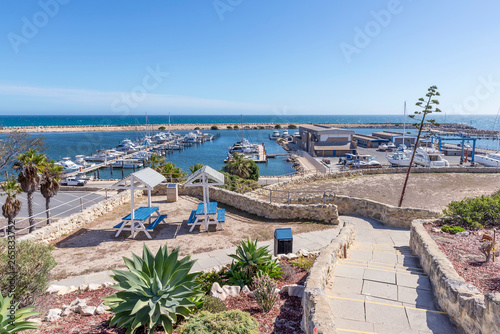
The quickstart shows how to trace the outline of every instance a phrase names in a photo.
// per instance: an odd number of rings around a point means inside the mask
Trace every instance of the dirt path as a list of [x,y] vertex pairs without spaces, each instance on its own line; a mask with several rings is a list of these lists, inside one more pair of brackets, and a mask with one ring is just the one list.
[[[474,197],[482,195],[488,195],[500,189],[500,174],[444,173],[427,173],[425,174],[411,174],[409,181],[403,206],[407,207],[420,208],[440,211],[450,202],[454,200],[460,200],[466,197]],[[405,174],[380,174],[338,179],[329,181],[324,181],[300,185],[300,190],[324,190],[333,191],[337,194],[370,199],[392,205],[397,205],[401,194],[402,187],[404,182]],[[291,186],[284,190],[297,190],[296,187]]]

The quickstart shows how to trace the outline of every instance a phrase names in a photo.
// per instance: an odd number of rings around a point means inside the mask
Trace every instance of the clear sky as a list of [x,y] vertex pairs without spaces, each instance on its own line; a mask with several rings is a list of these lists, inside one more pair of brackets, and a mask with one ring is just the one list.
[[366,0],[362,1],[302,0],[167,0],[157,1],[99,0],[2,0],[0,4],[0,114],[112,114],[120,112],[139,114],[191,113],[196,114],[268,114],[277,112],[287,114],[400,114],[404,100],[408,101],[411,111],[416,100],[425,94],[429,85],[437,85],[441,94],[441,109],[450,114],[496,114],[500,104],[500,4],[497,0],[471,1]]

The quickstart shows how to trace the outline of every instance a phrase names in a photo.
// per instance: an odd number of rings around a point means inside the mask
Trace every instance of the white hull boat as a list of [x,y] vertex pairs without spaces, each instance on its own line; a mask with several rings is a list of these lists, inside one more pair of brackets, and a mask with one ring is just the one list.
[[448,167],[450,162],[443,158],[444,155],[433,149],[427,148],[417,148],[414,159],[414,163],[421,166],[426,167]]
[[390,154],[386,155],[386,158],[392,166],[401,167],[407,167],[410,165],[411,157],[412,156],[408,156],[405,152],[395,152],[394,154]]
[[474,160],[475,162],[487,167],[500,167],[500,153],[492,153],[494,154],[489,154],[485,156],[483,155],[475,155]]

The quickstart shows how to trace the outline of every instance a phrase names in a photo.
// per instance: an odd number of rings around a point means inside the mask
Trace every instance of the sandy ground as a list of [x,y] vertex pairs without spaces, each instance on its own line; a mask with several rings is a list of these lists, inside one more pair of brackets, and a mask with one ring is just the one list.
[[[192,254],[233,247],[248,236],[263,241],[273,239],[274,228],[291,227],[294,234],[311,231],[332,228],[332,225],[306,221],[271,221],[222,205],[218,206],[226,209],[226,220],[223,231],[218,228],[214,231],[204,232],[204,227],[201,232],[194,230],[191,234],[186,223],[191,211],[197,207],[199,200],[193,197],[181,196],[178,202],[166,203],[166,196],[152,196],[152,206],[159,206],[162,214],[168,214],[165,224],[161,224],[156,227],[150,241],[142,231],[132,240],[129,232],[124,232],[115,238],[114,226],[122,220],[120,218],[130,213],[130,204],[125,204],[110,213],[103,216],[70,236],[65,237],[54,243],[55,248],[53,254],[58,264],[51,273],[56,280],[78,275],[124,267],[122,257],[131,257],[131,253],[142,254],[143,242],[154,252],[162,245],[168,244],[169,250],[179,246],[181,255]],[[142,205],[147,205],[147,198],[141,198],[136,204],[136,208]]]
[[[454,200],[460,200],[466,197],[476,197],[484,194],[488,195],[500,189],[500,174],[445,173],[427,173],[425,174],[411,174],[408,184],[403,206],[407,207],[420,208],[440,211],[450,202]],[[323,190],[332,191],[337,194],[370,199],[392,205],[398,204],[406,174],[385,174],[381,175],[363,176],[318,182],[300,186],[301,190]],[[285,190],[297,190],[292,187]]]

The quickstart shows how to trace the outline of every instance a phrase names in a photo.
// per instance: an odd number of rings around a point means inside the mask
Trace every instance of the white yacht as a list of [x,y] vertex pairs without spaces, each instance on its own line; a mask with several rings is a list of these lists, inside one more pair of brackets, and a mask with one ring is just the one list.
[[61,161],[56,162],[55,164],[63,167],[63,172],[66,173],[71,173],[75,172],[80,171],[80,166],[76,164],[68,157],[64,157]]
[[280,139],[280,134],[278,130],[274,130],[272,134],[270,136],[269,134],[269,139],[274,140],[278,139],[279,137]]
[[111,165],[115,168],[131,169],[138,168],[142,167],[142,162],[141,162],[136,159],[128,159],[126,160],[117,160],[111,163]]
[[448,167],[450,162],[443,158],[443,154],[431,148],[420,148],[422,147],[416,149],[414,160],[414,163],[426,167]]
[[488,167],[500,167],[500,153],[496,152],[498,153],[493,153],[486,155],[475,155],[474,160],[475,162]]
[[124,152],[120,152],[113,149],[109,150],[98,150],[98,152],[96,155],[88,156],[83,159],[86,161],[98,161],[102,162],[109,161],[115,159],[124,154]]
[[282,138],[286,138],[290,135],[289,134],[288,130],[285,129],[281,135]]
[[257,153],[258,151],[258,145],[256,144],[252,144],[245,138],[240,141],[234,144],[229,148],[229,152],[231,155],[236,152],[237,153]]
[[394,153],[386,155],[386,158],[392,166],[401,167],[408,167],[410,164],[411,159],[411,155],[407,155],[404,151],[398,151]]
[[76,154],[74,163],[82,167],[82,168],[86,168],[91,167],[95,165],[94,163],[89,163],[86,161],[85,160],[85,156],[83,155],[77,155]]
[[190,132],[184,137],[183,142],[186,143],[201,143],[202,141],[198,134],[194,132]]
[[138,149],[133,142],[129,139],[125,139],[117,146],[116,150],[120,151],[131,152],[137,151]]

